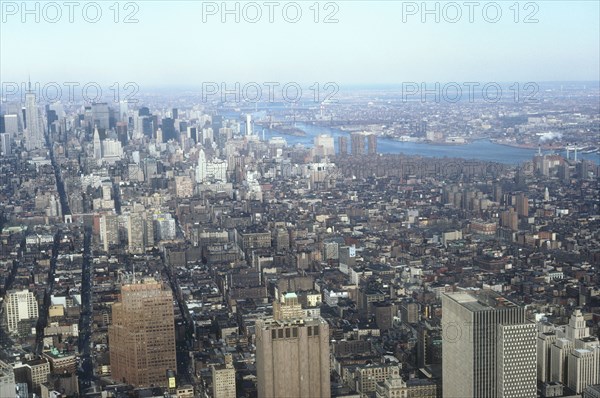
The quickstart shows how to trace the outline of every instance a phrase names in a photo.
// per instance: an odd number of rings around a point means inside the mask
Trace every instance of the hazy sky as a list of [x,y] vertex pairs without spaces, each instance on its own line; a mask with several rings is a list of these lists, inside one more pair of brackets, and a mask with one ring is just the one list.
[[[234,22],[234,15],[228,15],[225,24],[221,20],[221,2],[183,1],[135,1],[137,11],[125,1],[120,2],[119,24],[114,22],[113,1],[99,1],[102,15],[98,23],[85,22],[81,7],[91,2],[81,1],[73,13],[74,23],[69,23],[68,7],[61,6],[62,16],[56,24],[45,21],[56,17],[56,9],[48,6],[45,13],[40,9],[40,22],[36,23],[33,15],[22,15],[21,2],[2,2],[2,23],[0,27],[0,77],[2,81],[23,82],[30,73],[33,81],[125,82],[135,80],[140,86],[197,85],[209,81],[337,82],[343,84],[468,81],[548,81],[599,80],[600,58],[599,1],[543,1],[519,3],[519,22],[515,23],[514,1],[497,1],[502,13],[497,24],[484,20],[483,6],[488,5],[486,17],[493,21],[496,11],[491,2],[481,1],[472,14],[474,22],[469,22],[469,9],[462,0],[451,5],[439,1],[439,24],[431,14],[425,24],[421,20],[422,2],[382,1],[352,1],[320,2],[319,24],[314,22],[313,1],[298,1],[303,14],[297,23],[285,22],[282,13],[283,6],[287,4],[288,18],[294,19],[295,7],[282,0],[273,12],[274,23],[269,23],[268,6],[258,1],[263,16],[258,23],[250,23],[243,17],[254,18],[256,8],[239,2],[241,23]],[[127,24],[121,21],[133,10],[139,22]],[[332,11],[339,22],[327,24],[321,21]],[[532,12],[539,23],[523,23],[524,18]],[[202,13],[214,7],[220,8],[215,16]],[[458,9],[463,15],[457,23],[451,23]],[[93,20],[96,11],[89,5],[87,16]],[[437,2],[426,2],[432,10]],[[228,7],[234,8],[236,2],[228,1]]]

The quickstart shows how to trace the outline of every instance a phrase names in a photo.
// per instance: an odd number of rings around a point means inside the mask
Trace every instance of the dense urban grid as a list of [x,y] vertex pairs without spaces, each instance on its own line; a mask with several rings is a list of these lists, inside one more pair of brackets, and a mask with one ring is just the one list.
[[[188,92],[141,94],[133,101],[45,101],[31,85],[20,99],[2,103],[0,111],[0,285],[2,296],[0,339],[0,398],[129,397],[227,398],[240,397],[453,398],[600,397],[600,197],[598,192],[600,115],[598,86],[555,85],[538,88],[535,100],[511,97],[496,101],[478,97],[455,102],[433,95],[423,97],[392,89],[342,90],[328,101],[274,101],[240,102]],[[452,152],[478,143],[502,149],[507,161],[490,161],[485,152],[453,157]],[[509,158],[512,150],[531,152],[525,161]],[[420,145],[421,153],[403,153],[402,144]],[[448,156],[428,156],[429,148],[446,148]]]

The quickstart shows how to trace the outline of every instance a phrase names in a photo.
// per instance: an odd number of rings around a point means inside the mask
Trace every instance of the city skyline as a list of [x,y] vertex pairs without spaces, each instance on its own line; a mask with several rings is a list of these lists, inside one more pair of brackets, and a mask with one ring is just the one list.
[[600,398],[600,1],[503,1],[235,1],[155,0],[100,2],[0,1],[0,398]]

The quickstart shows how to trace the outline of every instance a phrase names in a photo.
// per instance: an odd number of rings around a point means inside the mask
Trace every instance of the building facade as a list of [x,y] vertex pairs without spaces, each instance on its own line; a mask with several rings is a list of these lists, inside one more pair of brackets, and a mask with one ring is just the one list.
[[110,359],[112,378],[117,382],[124,382],[138,387],[157,386],[168,386],[167,370],[176,370],[176,354],[173,297],[171,291],[160,283],[153,280],[147,280],[140,283],[125,285],[121,288],[121,300],[112,306],[112,323],[108,328],[109,339]]

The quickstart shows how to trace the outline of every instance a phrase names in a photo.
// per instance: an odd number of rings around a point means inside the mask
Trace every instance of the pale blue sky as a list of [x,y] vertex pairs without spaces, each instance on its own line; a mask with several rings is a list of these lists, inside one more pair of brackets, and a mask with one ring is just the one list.
[[[314,1],[300,1],[303,13],[300,23],[292,24],[284,21],[278,8],[275,13],[275,23],[268,23],[266,13],[260,22],[253,24],[244,21],[221,23],[219,14],[202,23],[202,1],[137,1],[139,24],[113,23],[113,12],[108,8],[114,1],[100,2],[103,13],[100,23],[92,24],[84,21],[78,8],[75,12],[75,23],[69,23],[65,7],[62,19],[54,24],[43,21],[22,23],[19,15],[7,15],[3,0],[3,22],[0,27],[0,77],[2,81],[24,81],[30,73],[33,81],[125,82],[134,80],[141,86],[197,85],[209,81],[337,82],[341,84],[353,84],[452,81],[599,81],[600,60],[599,1],[538,1],[537,23],[515,23],[513,11],[509,8],[515,1],[498,1],[503,13],[499,23],[494,24],[484,21],[480,8],[474,11],[475,23],[469,23],[463,1],[457,1],[463,12],[462,20],[454,24],[443,21],[422,23],[418,14],[402,22],[402,11],[407,2],[395,1],[337,1],[339,22],[334,24],[314,23],[310,6]],[[520,2],[520,20],[534,8],[523,9],[526,2]],[[120,19],[127,13],[121,9]],[[126,2],[119,2],[122,9]]]

